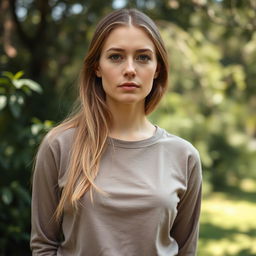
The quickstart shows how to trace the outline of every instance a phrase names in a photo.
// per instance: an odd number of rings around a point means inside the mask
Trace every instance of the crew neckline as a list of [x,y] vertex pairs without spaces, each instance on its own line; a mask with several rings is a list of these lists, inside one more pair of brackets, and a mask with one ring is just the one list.
[[154,125],[156,128],[155,133],[150,137],[145,139],[133,141],[129,141],[117,139],[116,138],[108,137],[107,142],[110,145],[112,145],[116,147],[127,148],[140,148],[149,146],[153,144],[161,137],[163,133],[163,129],[162,129],[156,125]]

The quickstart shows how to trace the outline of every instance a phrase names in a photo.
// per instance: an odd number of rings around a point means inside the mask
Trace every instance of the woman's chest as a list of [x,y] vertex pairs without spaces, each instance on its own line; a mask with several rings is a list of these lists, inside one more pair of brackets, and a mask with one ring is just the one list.
[[175,159],[160,150],[155,153],[149,152],[145,148],[133,150],[134,149],[124,150],[107,151],[102,158],[99,171],[95,183],[100,189],[107,193],[107,197],[98,193],[94,193],[94,203],[98,207],[116,211],[127,211],[131,213],[142,209],[146,210],[157,209],[167,209],[175,212],[179,199],[179,195],[185,188],[185,182],[184,171]]

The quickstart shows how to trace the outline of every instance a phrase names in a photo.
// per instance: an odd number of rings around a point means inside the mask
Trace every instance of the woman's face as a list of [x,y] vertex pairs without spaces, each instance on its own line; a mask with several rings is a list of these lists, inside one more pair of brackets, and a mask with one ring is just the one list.
[[157,65],[158,65],[157,60],[155,47],[152,41],[143,29],[132,26],[119,26],[110,33],[103,46],[99,62],[99,65],[96,70],[96,75],[102,78],[102,82],[103,88],[106,94],[106,98],[107,104],[116,103],[130,104],[135,103],[139,103],[144,105],[145,98],[150,92],[152,88],[154,78],[158,76]]

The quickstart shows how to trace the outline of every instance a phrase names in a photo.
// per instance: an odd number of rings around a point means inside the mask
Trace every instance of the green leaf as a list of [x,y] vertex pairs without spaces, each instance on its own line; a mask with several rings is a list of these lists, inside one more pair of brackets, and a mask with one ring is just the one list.
[[12,94],[9,100],[9,103],[10,109],[14,117],[17,118],[19,117],[21,110],[21,105],[25,104],[24,103],[24,98],[20,95],[14,94],[13,96]]
[[31,119],[31,120],[33,124],[41,124],[41,122],[38,118],[34,117]]
[[0,109],[1,111],[4,107],[5,109],[5,107],[7,103],[7,97],[3,95],[0,95]]
[[6,88],[0,86],[0,94],[5,94],[3,95],[7,94],[7,92]]
[[15,74],[13,79],[17,79],[21,78],[24,74],[24,72],[22,71],[20,71]]
[[12,201],[13,200],[13,196],[11,191],[10,189],[6,187],[7,188],[3,188],[2,191],[2,200],[5,204],[9,205]]
[[42,124],[33,124],[31,127],[31,131],[33,135],[35,135],[39,134],[39,133],[42,129],[43,128]]
[[0,78],[0,85],[10,85],[11,84],[9,79],[5,78]]
[[44,123],[45,128],[48,129],[52,127],[53,127],[54,123],[54,122],[50,120],[46,120]]
[[20,79],[18,80],[13,80],[13,82],[14,86],[18,89],[20,89],[25,86],[26,86],[33,91],[37,92],[38,93],[42,93],[42,89],[40,85],[36,82],[32,80],[28,79]]
[[13,73],[12,73],[8,71],[4,71],[3,73],[2,71],[2,75],[9,78],[11,80],[15,79],[14,78],[14,77]]
[[29,96],[33,93],[32,92],[31,89],[25,86],[23,86],[22,89],[25,94]]

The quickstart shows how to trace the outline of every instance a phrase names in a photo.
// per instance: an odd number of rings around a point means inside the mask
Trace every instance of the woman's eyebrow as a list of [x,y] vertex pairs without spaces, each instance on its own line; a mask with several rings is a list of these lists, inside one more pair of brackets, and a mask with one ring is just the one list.
[[[125,49],[116,47],[112,47],[108,49],[107,52],[111,51],[124,52],[125,52]],[[153,53],[153,50],[150,48],[140,48],[142,49],[138,49],[135,51],[140,53],[141,52],[145,52],[149,51]]]
[[136,52],[145,52],[149,51],[153,53],[154,53],[152,49],[150,48],[144,48],[136,50]]

